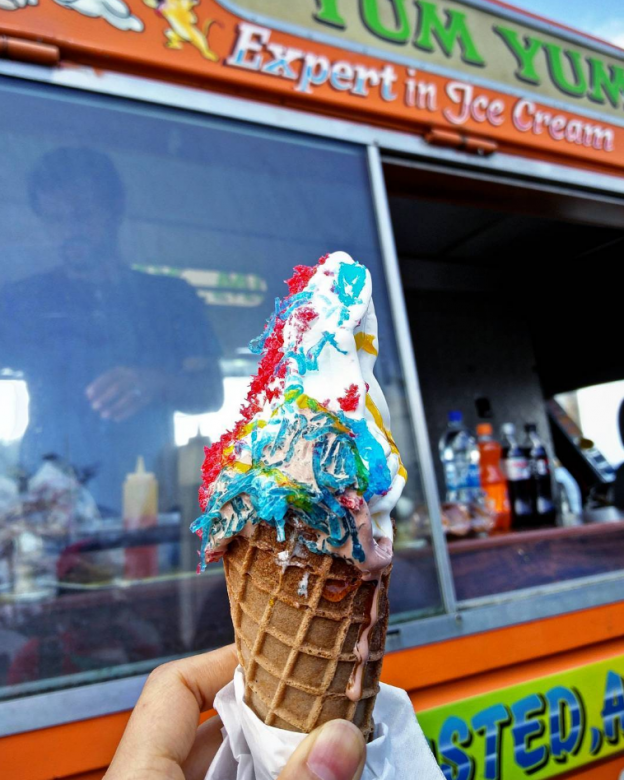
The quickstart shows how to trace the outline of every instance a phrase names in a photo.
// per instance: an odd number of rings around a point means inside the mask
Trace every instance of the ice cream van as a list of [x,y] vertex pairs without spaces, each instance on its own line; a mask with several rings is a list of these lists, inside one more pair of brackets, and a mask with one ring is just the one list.
[[373,280],[381,346],[375,372],[391,409],[392,429],[410,478],[395,511],[395,560],[390,587],[391,613],[382,680],[407,690],[444,777],[455,780],[569,777],[616,780],[624,775],[624,370],[620,346],[622,287],[618,270],[624,239],[624,51],[616,46],[494,0],[296,0],[74,0],[0,0],[0,182],[2,186],[0,297],[0,771],[5,778],[96,780],[104,775],[148,673],[159,664],[233,641],[223,571],[217,564],[196,576],[198,541],[188,529],[199,513],[197,498],[205,449],[237,414],[258,359],[249,347],[296,265],[311,265],[328,252],[343,250],[368,267]]

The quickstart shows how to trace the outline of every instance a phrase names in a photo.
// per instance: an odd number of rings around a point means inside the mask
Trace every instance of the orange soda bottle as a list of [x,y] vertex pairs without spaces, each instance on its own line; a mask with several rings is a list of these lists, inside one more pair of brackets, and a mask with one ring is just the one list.
[[494,440],[492,426],[488,423],[482,423],[477,426],[478,446],[480,457],[480,474],[482,488],[486,496],[486,502],[488,507],[496,516],[494,532],[509,532],[511,525],[511,511],[508,494],[507,481],[501,467],[502,448],[500,443]]

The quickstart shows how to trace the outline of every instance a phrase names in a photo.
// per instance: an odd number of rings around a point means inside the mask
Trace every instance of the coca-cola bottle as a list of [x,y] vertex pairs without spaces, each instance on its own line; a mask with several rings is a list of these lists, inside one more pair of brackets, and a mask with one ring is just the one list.
[[546,449],[537,432],[537,425],[528,422],[525,426],[526,438],[522,448],[528,461],[531,470],[532,484],[531,498],[534,517],[536,525],[554,525],[556,520],[556,512],[553,499],[550,466]]
[[502,427],[502,467],[508,482],[509,501],[511,506],[512,520],[512,529],[527,528],[534,525],[532,493],[532,481],[530,463],[516,439],[515,430],[515,425],[511,423],[505,423]]

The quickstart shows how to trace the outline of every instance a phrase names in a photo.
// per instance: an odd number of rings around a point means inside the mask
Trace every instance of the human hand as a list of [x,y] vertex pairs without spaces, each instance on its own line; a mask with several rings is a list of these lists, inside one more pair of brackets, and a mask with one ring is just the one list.
[[93,409],[104,419],[111,419],[115,422],[119,422],[130,417],[153,400],[158,395],[162,393],[165,385],[165,380],[162,373],[154,369],[118,366],[103,373],[86,388],[86,395]]
[[[202,780],[221,743],[221,720],[217,715],[197,728],[200,713],[211,709],[216,693],[231,680],[238,662],[234,644],[209,653],[165,664],[152,672],[147,681],[104,780]],[[365,745],[360,730],[347,721],[335,720],[328,723],[308,735],[294,752],[277,780],[359,780],[365,763]]]

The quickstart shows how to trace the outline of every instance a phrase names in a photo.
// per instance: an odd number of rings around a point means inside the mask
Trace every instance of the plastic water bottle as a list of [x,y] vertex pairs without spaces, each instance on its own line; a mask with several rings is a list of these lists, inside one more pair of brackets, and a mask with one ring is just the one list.
[[557,460],[553,458],[553,472],[557,486],[557,514],[561,521],[561,526],[573,526],[582,524],[582,514],[583,508],[582,499],[582,495],[578,484],[567,469]]
[[451,502],[463,502],[467,503],[480,501],[482,496],[479,468],[479,451],[474,437],[464,425],[462,413],[458,411],[451,411],[448,415],[448,425],[439,442],[439,451],[444,470],[446,489],[446,501]]

